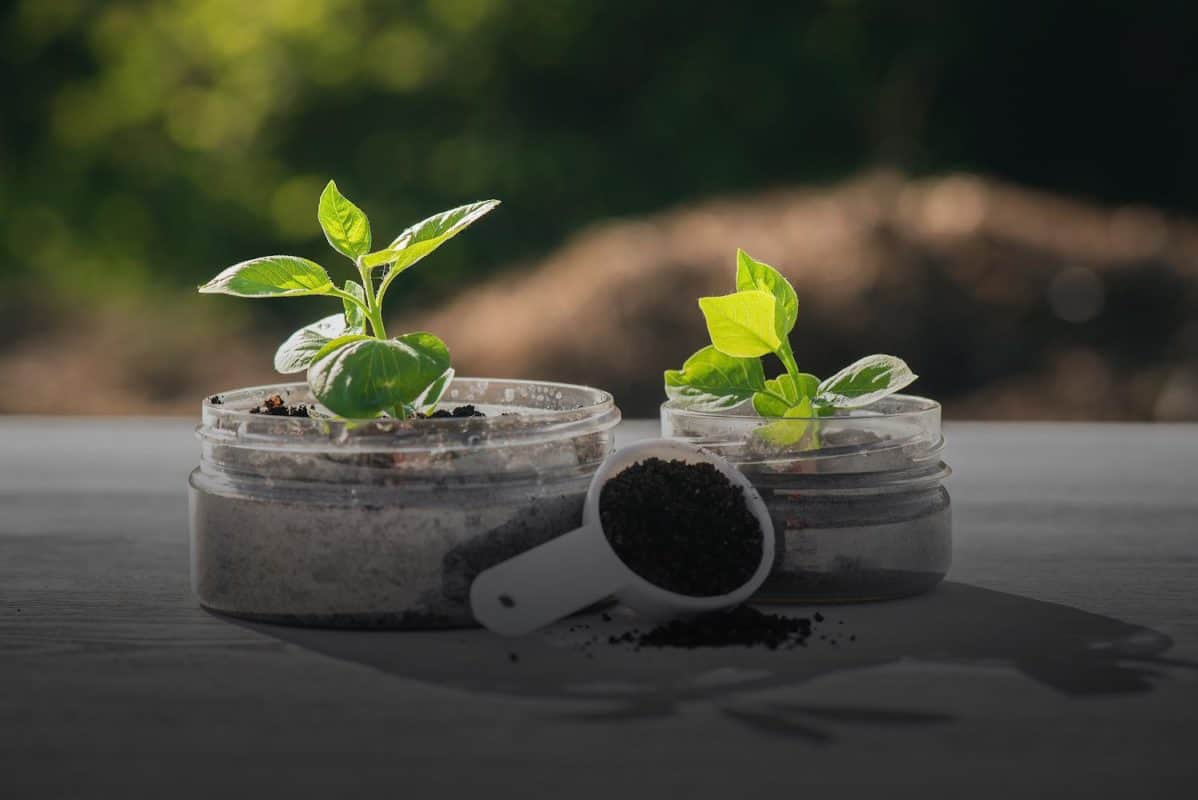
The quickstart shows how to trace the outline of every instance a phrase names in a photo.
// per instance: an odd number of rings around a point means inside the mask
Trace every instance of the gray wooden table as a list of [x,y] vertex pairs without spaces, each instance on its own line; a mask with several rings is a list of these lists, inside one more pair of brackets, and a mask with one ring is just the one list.
[[[857,641],[792,650],[640,651],[608,646],[580,647],[587,634],[621,631],[628,619],[584,619],[513,644],[477,630],[435,633],[313,631],[240,623],[203,612],[189,596],[184,481],[198,451],[186,421],[0,418],[0,796],[244,796],[256,791],[298,797],[386,796],[422,798],[450,790],[522,797],[703,796],[738,798],[807,787],[835,788],[844,796],[942,795],[963,790],[971,797],[1078,796],[1194,796],[1198,754],[1198,426],[949,425],[957,549],[951,579],[932,595],[897,602],[823,609],[825,630],[852,631]],[[624,424],[622,441],[653,434],[651,423]]]

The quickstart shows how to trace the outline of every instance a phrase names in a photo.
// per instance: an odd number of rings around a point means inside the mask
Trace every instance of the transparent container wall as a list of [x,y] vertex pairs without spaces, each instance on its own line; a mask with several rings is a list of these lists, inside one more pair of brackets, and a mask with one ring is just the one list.
[[661,406],[663,435],[706,446],[735,462],[756,486],[769,508],[778,537],[775,568],[756,600],[783,602],[845,602],[881,599],[918,593],[934,587],[947,573],[951,559],[951,501],[941,482],[950,472],[941,459],[940,405],[931,400],[899,394],[855,413],[796,420],[765,419],[742,407],[720,412],[693,412],[669,402]]
[[621,416],[607,393],[585,387],[546,383],[460,378],[452,382],[441,407],[473,404],[488,416],[444,419],[347,421],[324,418],[276,417],[248,412],[273,393],[292,404],[313,402],[304,384],[287,384],[226,392],[205,403],[200,427],[201,463],[191,476],[192,583],[202,604],[217,611],[269,621],[340,626],[442,627],[472,624],[467,599],[469,583],[478,572],[578,526],[589,478],[613,447],[612,430]]

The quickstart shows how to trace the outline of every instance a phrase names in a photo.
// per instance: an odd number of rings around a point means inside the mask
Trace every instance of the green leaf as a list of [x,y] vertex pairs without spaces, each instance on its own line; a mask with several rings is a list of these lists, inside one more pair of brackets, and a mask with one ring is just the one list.
[[796,323],[798,310],[798,300],[795,290],[783,275],[771,266],[757,261],[742,250],[738,249],[736,285],[738,291],[750,291],[755,290],[769,292],[775,299],[775,330],[779,339],[785,340]]
[[450,367],[449,351],[441,340],[429,333],[419,332],[385,340],[359,335],[342,336],[329,342],[314,357],[308,369],[308,383],[313,393],[324,406],[342,417],[354,419],[370,418],[400,406],[410,405]]
[[700,298],[699,305],[706,319],[708,331],[714,346],[725,355],[743,358],[755,358],[777,350],[781,343],[774,324],[776,302],[773,295],[763,291],[751,290],[729,295]]
[[365,266],[372,268],[393,263],[389,278],[412,266],[500,204],[499,200],[489,200],[466,205],[434,215],[406,229],[385,249],[367,255],[362,259]]
[[758,414],[764,417],[782,417],[793,406],[799,401],[799,395],[793,382],[788,375],[784,374],[776,378],[765,381],[762,391],[753,397],[753,405]]
[[285,255],[274,255],[245,261],[228,268],[198,289],[202,293],[219,293],[243,297],[281,297],[326,294],[333,285],[326,271],[319,265],[307,259]]
[[818,378],[808,373],[800,373],[798,383],[788,374],[784,374],[775,379],[767,380],[762,391],[753,398],[754,409],[762,416],[770,416],[781,417],[804,400],[813,398],[818,384]]
[[431,383],[425,391],[412,403],[426,414],[432,413],[455,375],[455,369],[449,368],[439,377]]
[[791,447],[800,443],[812,428],[812,403],[810,399],[804,396],[797,405],[789,409],[782,415],[784,419],[757,428],[755,432],[760,438],[769,443],[779,447]]
[[[347,333],[364,333],[366,329],[366,315],[361,307],[343,298],[344,315]],[[366,303],[366,295],[363,286],[352,280],[347,280],[344,286],[344,291],[356,297],[364,304]]]
[[800,418],[809,419],[812,415],[813,406],[810,398],[803,397],[798,404],[789,410],[784,416],[788,418]]
[[799,379],[797,383],[789,374],[784,374],[775,379],[766,381],[764,391],[784,399],[789,406],[793,406],[805,397],[815,398],[819,381],[816,376],[806,373],[799,373]]
[[918,378],[903,360],[889,355],[877,354],[864,357],[820,383],[818,387],[817,399],[820,404],[842,408],[853,408],[867,406],[906,387]]
[[318,206],[318,220],[330,245],[339,252],[352,260],[369,253],[372,241],[370,223],[364,212],[340,193],[334,181],[330,180],[320,196]]
[[764,388],[764,375],[761,363],[757,358],[737,358],[723,354],[713,346],[706,346],[687,359],[681,370],[667,370],[664,376],[666,393],[669,398],[697,410],[716,410],[733,407]]
[[767,381],[765,387],[765,391],[774,396],[783,399],[786,403],[788,408],[796,404],[799,400],[800,396],[794,384],[789,375],[782,375],[777,378]]
[[819,378],[813,374],[807,373],[799,373],[796,391],[799,397],[808,397],[814,399],[818,393]]
[[786,400],[774,394],[765,392],[758,392],[753,395],[752,402],[755,411],[762,417],[783,417],[790,407]]
[[314,356],[331,341],[348,333],[345,314],[335,314],[298,329],[281,344],[274,357],[274,366],[277,371],[284,374],[301,372],[307,369]]

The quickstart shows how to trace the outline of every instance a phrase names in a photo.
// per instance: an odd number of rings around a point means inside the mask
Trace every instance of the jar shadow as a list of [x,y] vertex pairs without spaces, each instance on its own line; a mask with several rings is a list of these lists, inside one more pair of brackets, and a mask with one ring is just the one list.
[[[838,725],[902,727],[950,722],[955,716],[928,709],[851,707],[784,703],[744,706],[744,694],[799,685],[840,672],[888,665],[899,661],[1011,667],[1037,683],[1071,696],[1100,696],[1151,691],[1173,669],[1198,670],[1198,663],[1166,658],[1173,640],[1158,631],[1074,608],[950,581],[925,595],[890,602],[826,608],[805,647],[775,650],[753,647],[666,650],[611,643],[610,638],[647,625],[628,614],[596,613],[573,617],[539,633],[518,639],[505,639],[481,630],[431,631],[364,631],[285,627],[221,617],[238,626],[304,649],[420,682],[479,693],[574,701],[561,713],[574,719],[608,721],[671,716],[685,704],[700,701],[718,704],[723,714],[765,734],[790,736],[817,744],[830,742]],[[779,612],[812,617],[814,607],[797,607]]]

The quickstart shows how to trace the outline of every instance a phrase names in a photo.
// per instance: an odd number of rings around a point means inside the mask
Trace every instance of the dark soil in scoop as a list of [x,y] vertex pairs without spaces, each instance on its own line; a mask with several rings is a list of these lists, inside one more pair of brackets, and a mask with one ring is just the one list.
[[747,507],[743,491],[710,464],[651,458],[633,465],[607,481],[600,494],[599,511],[603,529],[615,552],[629,568],[656,586],[680,594],[699,597],[727,594],[745,584],[757,570],[762,556],[762,533],[759,523]]

